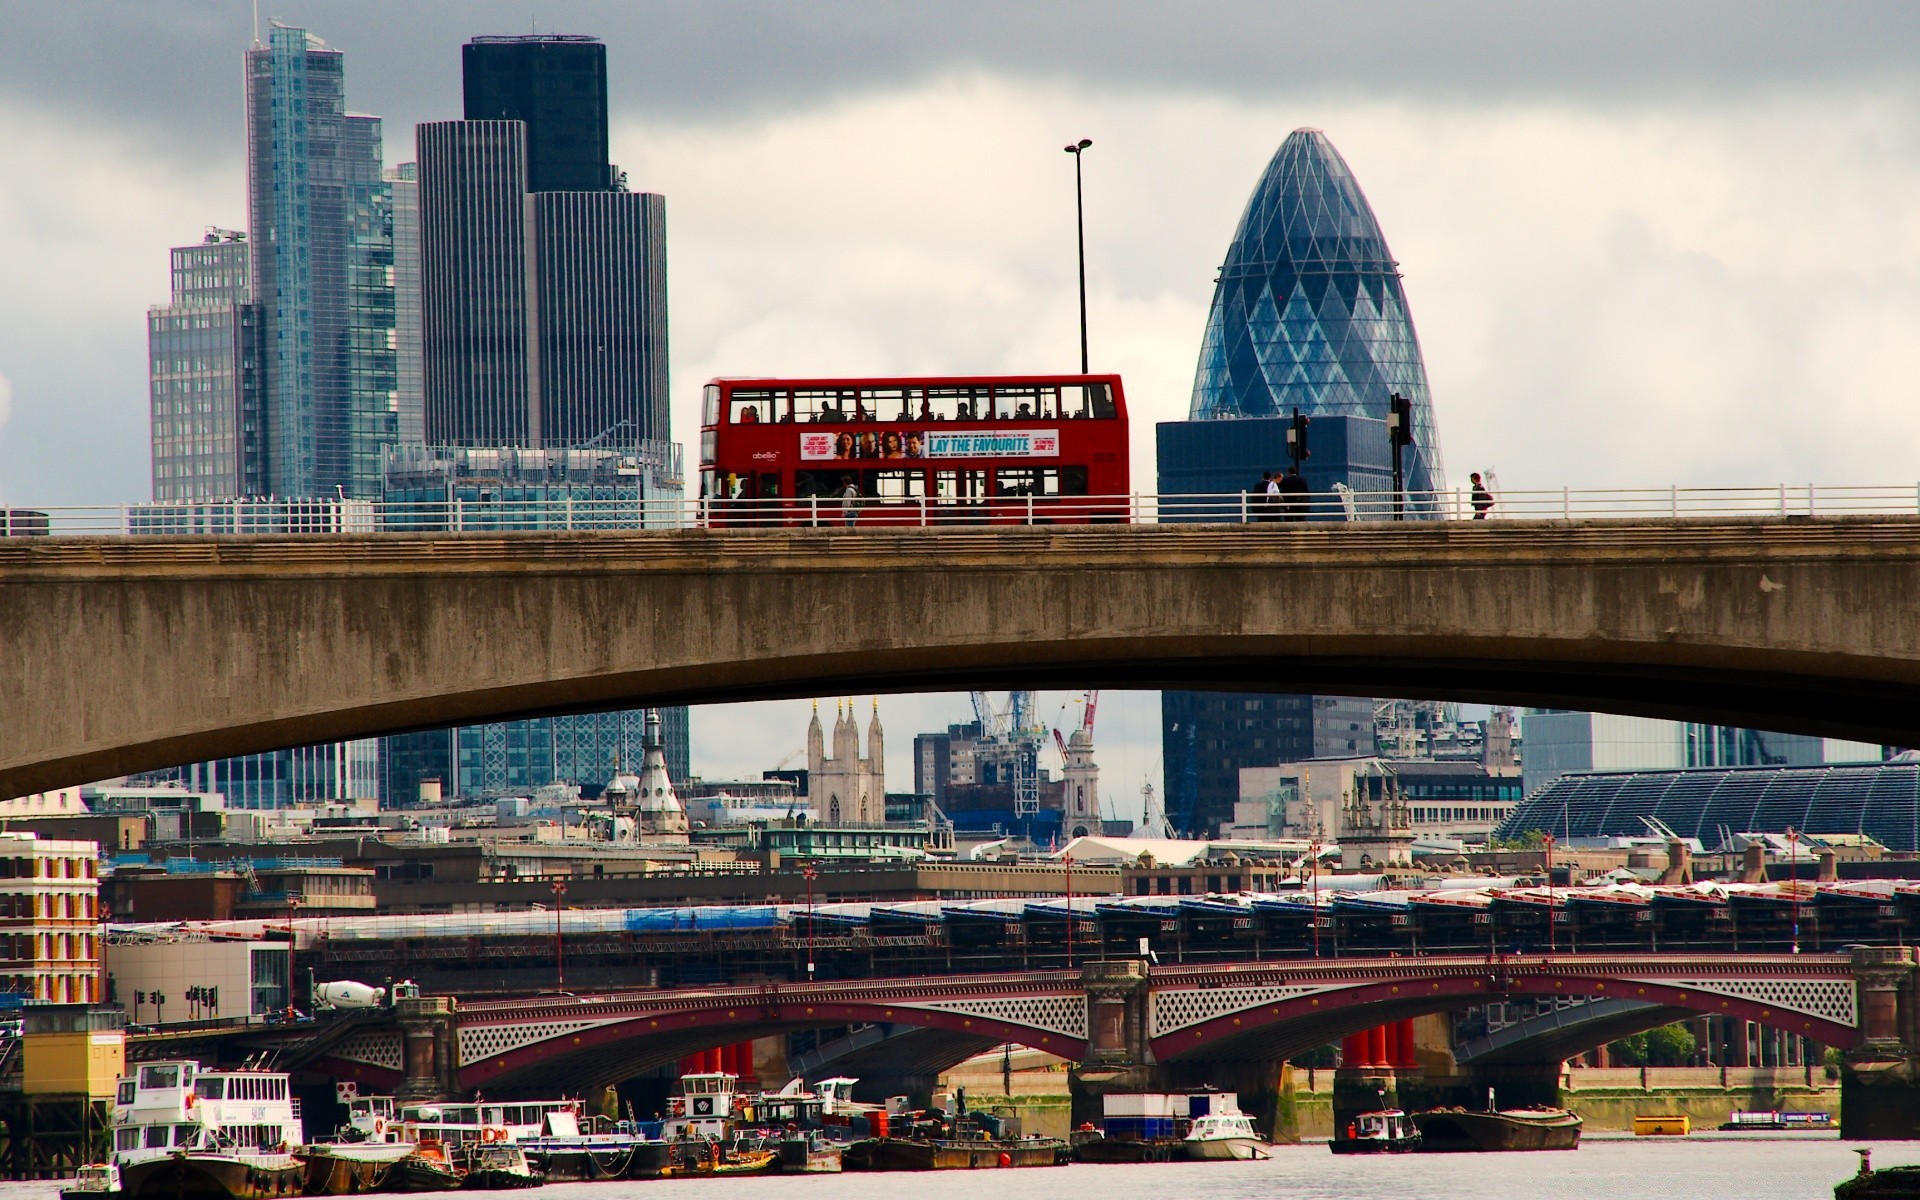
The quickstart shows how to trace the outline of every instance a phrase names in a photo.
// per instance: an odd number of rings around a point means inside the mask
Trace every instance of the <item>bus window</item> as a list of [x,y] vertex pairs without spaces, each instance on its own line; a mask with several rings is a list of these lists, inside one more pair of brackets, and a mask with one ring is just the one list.
[[775,411],[777,394],[770,390],[757,389],[753,390],[737,390],[732,395],[729,407],[729,422],[735,424],[773,423],[781,415]]
[[1088,468],[1083,465],[1072,465],[1061,468],[1060,493],[1066,495],[1078,495],[1083,496],[1088,494]]
[[904,421],[917,419],[923,396],[921,389],[895,387],[889,388],[862,389],[860,405],[878,421]]
[[1061,482],[1059,469],[1051,467],[1016,467],[996,469],[995,494],[1002,497],[1048,496],[1061,494]]
[[1109,384],[1092,383],[1084,385],[1066,385],[1062,387],[1061,415],[1085,419],[1089,418],[1112,419],[1117,415]]
[[847,472],[824,471],[801,471],[795,473],[795,497],[801,499],[823,499],[836,497],[841,486],[840,479]]
[[943,470],[935,473],[935,497],[944,501],[975,501],[984,499],[986,495],[986,470]]
[[997,386],[994,390],[994,414],[1001,419],[1031,420],[1036,418],[1039,412],[1040,388],[1032,385]]
[[720,389],[718,385],[708,384],[703,388],[702,421],[703,426],[711,426],[717,424],[719,420],[720,402]]
[[926,495],[926,480],[924,472],[916,470],[878,470],[863,472],[862,495],[884,499],[898,499],[921,498]]
[[936,420],[962,420],[983,419],[990,411],[990,393],[987,387],[931,387],[927,389],[928,407]]
[[847,389],[802,390],[792,392],[792,408],[795,421],[806,423],[843,423],[852,419],[858,407],[856,393]]
[[777,473],[761,473],[756,476],[752,494],[755,499],[770,499],[779,498],[781,494],[780,477]]

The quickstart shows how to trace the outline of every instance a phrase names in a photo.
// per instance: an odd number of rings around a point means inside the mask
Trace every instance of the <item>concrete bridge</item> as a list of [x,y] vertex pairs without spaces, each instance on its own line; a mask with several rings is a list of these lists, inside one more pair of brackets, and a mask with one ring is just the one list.
[[1449,698],[1627,712],[1920,745],[1920,517],[1875,517],[1083,527],[157,538],[0,538],[0,794],[18,794],[194,760],[412,729],[598,708],[860,692],[1047,685],[1234,688]]

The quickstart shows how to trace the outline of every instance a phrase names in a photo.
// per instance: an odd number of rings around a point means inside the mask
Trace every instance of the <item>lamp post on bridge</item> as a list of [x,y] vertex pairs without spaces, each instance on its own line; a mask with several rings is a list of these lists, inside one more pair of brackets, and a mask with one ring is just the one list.
[[815,980],[815,945],[816,923],[814,908],[814,883],[817,876],[817,869],[810,863],[803,870],[807,891],[808,928],[807,933],[807,960],[806,969],[808,982]]
[[1556,951],[1555,909],[1554,904],[1555,897],[1553,871],[1553,848],[1556,841],[1550,832],[1545,835],[1545,861],[1547,896],[1547,915],[1549,950],[1549,956]]
[[1789,845],[1789,884],[1792,900],[1792,930],[1791,953],[1797,954],[1801,953],[1800,936],[1800,896],[1797,884],[1797,844],[1800,836],[1795,828],[1789,827],[1785,834]]
[[1073,966],[1073,949],[1075,916],[1073,904],[1074,898],[1072,877],[1073,857],[1070,851],[1063,855],[1065,870],[1066,903],[1067,911],[1065,947],[1067,965],[1070,970]]
[[1309,855],[1312,901],[1310,916],[1310,924],[1313,958],[1320,958],[1318,910],[1318,882],[1320,845],[1317,837],[1310,841]]
[[1084,218],[1082,172],[1083,151],[1092,145],[1091,139],[1082,138],[1075,143],[1067,145],[1063,150],[1074,156],[1076,181],[1076,223],[1078,254],[1079,304],[1081,356],[1081,374],[1086,374],[1089,370],[1084,232]]
[[565,987],[564,968],[564,952],[562,918],[564,910],[563,898],[567,891],[566,881],[555,879],[550,886],[554,897],[555,913],[556,987],[563,992]]

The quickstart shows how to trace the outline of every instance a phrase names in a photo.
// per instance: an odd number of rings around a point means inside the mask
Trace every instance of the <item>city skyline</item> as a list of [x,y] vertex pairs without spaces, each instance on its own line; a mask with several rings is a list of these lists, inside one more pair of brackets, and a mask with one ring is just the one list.
[[[676,425],[708,374],[983,369],[1065,362],[1075,348],[1070,174],[1057,151],[1065,131],[1097,136],[1086,165],[1094,358],[1125,373],[1143,419],[1184,411],[1217,256],[1253,174],[1288,128],[1325,127],[1358,171],[1409,270],[1435,390],[1451,400],[1447,440],[1456,473],[1494,465],[1506,487],[1895,479],[1920,437],[1920,420],[1892,403],[1917,365],[1896,332],[1920,303],[1914,229],[1886,200],[1920,172],[1907,11],[1868,5],[1842,26],[1781,7],[1744,8],[1740,37],[1726,38],[1713,7],[1556,18],[1497,5],[1467,16],[1325,17],[1213,5],[1175,39],[1148,13],[1087,30],[1089,87],[1029,83],[1024,38],[988,38],[998,19],[1055,29],[1065,10],[952,19],[943,39],[854,5],[845,13],[876,23],[874,50],[851,75],[831,20],[702,25],[580,4],[542,15],[543,24],[607,38],[615,64],[611,149],[639,187],[675,195]],[[42,286],[0,313],[0,364],[10,415],[0,430],[0,495],[15,503],[118,502],[145,451],[135,312],[166,297],[153,247],[184,244],[206,224],[242,227],[234,54],[250,37],[251,11],[235,2],[100,21],[83,6],[19,15],[49,64],[89,55],[88,92],[42,63],[6,58],[0,117],[20,152],[4,201],[23,218],[0,236],[0,261]],[[459,46],[475,33],[524,25],[517,9],[290,4],[278,15],[311,25],[354,58],[353,103],[386,119],[390,165],[414,122],[459,111]],[[1437,42],[1452,49],[1384,79],[1364,68],[1381,48]],[[75,449],[81,426],[104,470],[54,470]],[[1814,311],[1782,308],[1779,296],[1819,293],[1832,301]],[[974,180],[975,198],[935,185],[948,170]],[[807,187],[740,188],[741,171]],[[1202,70],[1197,41],[1232,49]],[[695,87],[716,66],[740,86]],[[1793,427],[1807,408],[1826,414],[1816,431]]]

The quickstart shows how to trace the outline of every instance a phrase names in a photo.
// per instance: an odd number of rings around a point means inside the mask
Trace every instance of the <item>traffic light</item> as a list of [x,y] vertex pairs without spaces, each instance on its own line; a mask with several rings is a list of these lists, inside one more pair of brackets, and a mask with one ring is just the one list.
[[1295,466],[1309,457],[1308,440],[1309,419],[1296,408],[1293,412],[1286,436],[1289,453]]
[[1387,418],[1387,424],[1392,444],[1403,447],[1412,445],[1414,441],[1410,399],[1395,392],[1390,398],[1390,408]]

